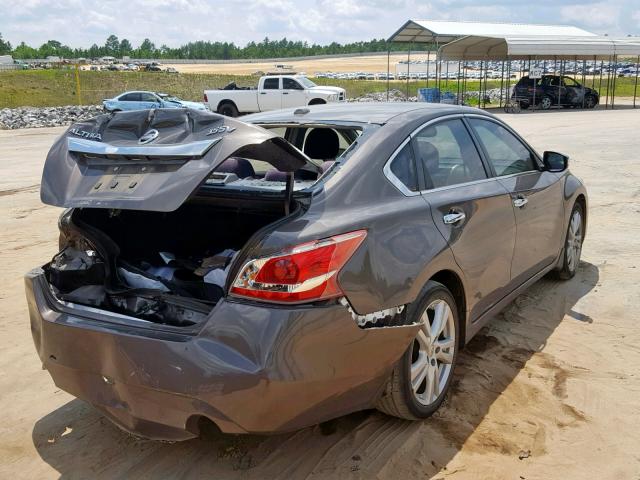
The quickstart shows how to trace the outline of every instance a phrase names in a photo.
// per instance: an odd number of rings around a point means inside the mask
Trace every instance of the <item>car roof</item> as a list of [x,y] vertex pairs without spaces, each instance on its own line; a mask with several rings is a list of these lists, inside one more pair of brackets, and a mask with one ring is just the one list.
[[300,123],[318,122],[322,123],[327,122],[371,123],[383,125],[396,116],[422,110],[425,117],[431,116],[436,117],[446,113],[466,113],[477,112],[477,109],[455,105],[418,102],[370,102],[364,103],[354,102],[352,103],[336,103],[270,111],[246,116],[241,120],[254,123],[302,122]]

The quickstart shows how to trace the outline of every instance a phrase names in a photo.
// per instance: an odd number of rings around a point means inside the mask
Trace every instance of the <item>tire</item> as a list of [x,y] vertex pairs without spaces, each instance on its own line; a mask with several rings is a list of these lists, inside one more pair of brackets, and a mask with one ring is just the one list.
[[[582,246],[584,239],[584,209],[581,203],[576,202],[573,207],[567,228],[562,254],[563,258],[561,268],[555,272],[557,278],[564,280],[568,280],[574,277],[580,261]],[[577,221],[573,218],[577,216]]]
[[308,105],[317,105],[326,104],[326,101],[322,99],[312,99],[309,103]]
[[542,110],[546,110],[550,109],[553,104],[553,102],[552,98],[548,96],[544,96],[541,100],[540,103],[540,107]]
[[237,107],[232,103],[230,102],[223,102],[218,108],[218,112],[219,114],[231,117],[237,117],[239,114]]
[[592,95],[587,95],[585,98],[584,108],[589,109],[593,109],[598,103],[597,99]]
[[[389,415],[410,420],[419,420],[427,418],[433,414],[443,402],[451,383],[458,353],[460,332],[460,323],[454,298],[445,286],[430,280],[423,290],[420,299],[412,304],[407,313],[410,319],[416,322],[426,315],[427,319],[414,340],[395,366],[381,396],[376,405],[377,409]],[[431,342],[428,333],[438,318],[443,318],[443,327],[436,339],[438,343]],[[412,369],[417,372],[413,376],[416,381],[423,376],[423,380],[418,384],[416,390],[412,387]],[[434,381],[437,377],[440,381],[437,388]],[[442,316],[436,314],[436,312],[444,312]],[[432,381],[430,391],[429,377]],[[442,349],[441,345],[449,345]]]

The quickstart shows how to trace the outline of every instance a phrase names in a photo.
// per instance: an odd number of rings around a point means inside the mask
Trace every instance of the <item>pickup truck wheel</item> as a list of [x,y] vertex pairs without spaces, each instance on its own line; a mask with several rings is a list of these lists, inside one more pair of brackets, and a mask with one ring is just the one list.
[[326,104],[326,101],[322,99],[312,99],[309,103],[309,105],[315,105]]
[[443,402],[449,388],[457,358],[460,331],[458,313],[454,298],[445,286],[433,281],[429,281],[420,297],[407,313],[414,322],[423,321],[422,326],[404,354],[394,368],[382,395],[375,407],[386,414],[409,420],[419,420],[431,416]]
[[232,103],[227,102],[222,104],[218,107],[218,112],[219,114],[231,117],[237,117],[239,114],[237,107]]
[[550,109],[553,103],[552,98],[548,96],[544,96],[540,102],[540,107],[542,110],[546,110]]

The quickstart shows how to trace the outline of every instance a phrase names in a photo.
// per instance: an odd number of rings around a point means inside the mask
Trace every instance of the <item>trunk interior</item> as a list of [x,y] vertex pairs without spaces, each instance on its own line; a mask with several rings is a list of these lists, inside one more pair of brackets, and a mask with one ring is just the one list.
[[60,299],[76,304],[85,305],[172,327],[191,327],[201,323],[224,294],[226,281],[233,262],[239,252],[257,231],[285,216],[282,201],[206,199],[199,198],[188,202],[174,212],[156,212],[91,208],[73,210],[70,222],[72,229],[63,229],[62,251],[45,268],[49,282]]

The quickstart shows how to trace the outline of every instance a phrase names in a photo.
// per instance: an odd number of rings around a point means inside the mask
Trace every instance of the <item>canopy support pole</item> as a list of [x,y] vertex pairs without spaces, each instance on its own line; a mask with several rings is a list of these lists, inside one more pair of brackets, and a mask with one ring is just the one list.
[[615,104],[615,94],[617,79],[617,61],[618,63],[617,55],[614,54],[613,59],[614,57],[614,64],[612,76],[611,102],[611,107],[613,111]]
[[[457,103],[459,106],[462,102],[460,94],[461,92],[461,63],[459,59],[458,64],[458,72],[456,82],[456,87]],[[637,80],[637,75],[636,78]]]
[[405,101],[409,101],[409,88],[410,68],[410,58],[411,48],[412,44],[409,44],[409,48],[407,56],[407,68],[406,89],[406,96]]
[[511,61],[507,55],[507,86],[505,98],[505,104],[510,101],[509,95],[510,89],[511,69]]
[[634,90],[633,107],[635,110],[636,106],[636,101],[638,82],[638,77],[640,66],[640,55],[639,57],[638,55],[636,64],[635,81]]
[[504,59],[501,63],[501,74],[500,91],[499,104],[499,108],[502,108],[503,100],[504,77]]
[[558,80],[558,97],[557,102],[558,108],[560,108],[561,102],[561,91],[562,79],[564,68],[564,61],[560,59],[560,72]]
[[390,71],[390,44],[388,44],[387,55],[387,73],[386,77],[387,97],[387,103],[389,100],[390,80],[389,81]]
[[606,92],[606,96],[605,109],[608,109],[609,103],[609,91],[610,85],[611,65],[611,56],[609,56],[607,71],[607,77]]
[[[581,82],[582,88],[582,107],[584,110],[585,106],[585,102],[586,84],[585,86],[586,78],[586,71],[585,73],[586,67],[586,60],[583,60],[582,71],[582,84]],[[575,60],[576,64],[577,62],[577,57]]]

